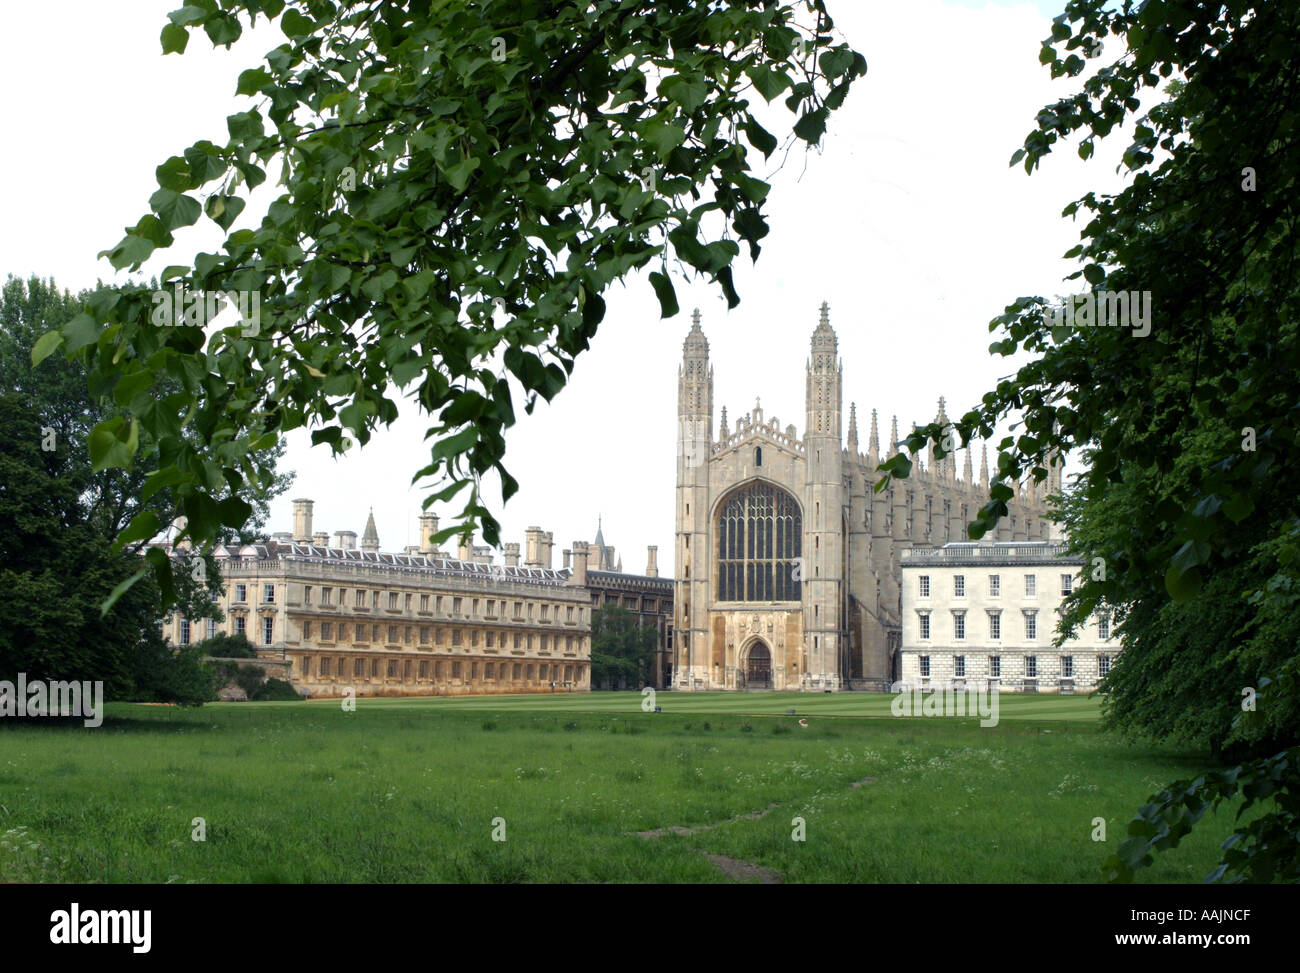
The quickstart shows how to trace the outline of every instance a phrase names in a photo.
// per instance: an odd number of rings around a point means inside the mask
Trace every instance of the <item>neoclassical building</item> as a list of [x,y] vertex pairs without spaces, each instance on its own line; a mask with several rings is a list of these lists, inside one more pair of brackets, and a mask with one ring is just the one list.
[[1082,577],[1084,560],[1067,552],[1065,545],[1039,541],[1001,542],[980,541],[911,548],[902,552],[903,596],[903,636],[899,677],[902,685],[912,689],[948,688],[1006,692],[1092,692],[1107,674],[1121,647],[1108,614],[1093,616],[1059,647],[1052,644],[1062,603]]
[[[676,510],[676,578],[673,684],[677,689],[718,690],[764,687],[804,690],[885,689],[897,678],[901,637],[901,551],[912,546],[966,540],[965,527],[988,498],[987,446],[983,450],[979,480],[973,476],[971,450],[965,450],[962,477],[957,477],[956,455],[915,463],[910,478],[874,494],[878,464],[897,452],[897,417],[882,450],[873,409],[865,452],[860,445],[854,405],[843,429],[843,371],[827,305],[823,303],[806,366],[806,411],[803,432],[765,416],[759,404],[729,427],[725,407],[715,431],[712,364],[697,310],[685,341],[679,374]],[[1046,498],[1060,489],[1062,467],[1055,465],[1045,485],[1014,484],[1015,496],[990,541],[1052,540]],[[936,421],[948,421],[941,398]]]

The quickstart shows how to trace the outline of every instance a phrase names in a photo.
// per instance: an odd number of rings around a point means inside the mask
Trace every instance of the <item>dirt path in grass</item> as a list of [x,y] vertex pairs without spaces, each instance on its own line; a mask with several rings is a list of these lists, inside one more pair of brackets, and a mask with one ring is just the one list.
[[[760,884],[781,884],[782,878],[780,871],[737,859],[701,851],[726,877],[736,880],[758,879]],[[760,820],[772,811],[782,806],[780,802],[774,802],[764,809],[734,816],[721,822],[689,828],[677,825],[644,831],[635,832],[637,836],[647,840],[656,839],[669,834],[688,836],[704,833],[726,825],[745,820]],[[878,782],[878,777],[869,776],[850,784],[850,789],[856,789]]]

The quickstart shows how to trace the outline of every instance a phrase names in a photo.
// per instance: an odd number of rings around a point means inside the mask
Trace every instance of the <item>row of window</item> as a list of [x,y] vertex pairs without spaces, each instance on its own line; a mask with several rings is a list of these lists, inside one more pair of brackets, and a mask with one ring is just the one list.
[[[532,651],[536,638],[540,638],[540,651],[563,648],[567,652],[574,651],[575,637],[581,646],[581,638],[570,635],[553,637],[545,634],[536,636],[532,633],[468,630],[468,643],[465,637],[465,629],[442,626],[400,626],[391,624],[386,626],[387,644],[414,644],[417,636],[419,645],[442,645],[479,647],[481,637],[487,649],[502,648],[525,649]],[[319,641],[380,642],[383,627],[379,624],[321,622],[319,626]],[[316,630],[312,620],[304,620],[301,629],[302,640],[311,641]]]
[[[540,621],[575,621],[575,606],[518,600],[511,602],[504,599],[419,594],[418,611],[425,612],[433,611],[442,615],[446,606],[454,615],[464,612],[464,603],[469,602],[471,616],[479,616],[481,604],[485,604],[484,618],[511,617],[517,620],[533,619],[540,614]],[[316,587],[308,585],[304,587],[303,604],[309,606],[313,604],[313,597],[318,591],[320,607],[346,607],[348,588]],[[354,608],[380,609],[381,590],[353,588],[352,604]],[[417,603],[413,594],[389,591],[387,595],[387,609],[411,612]],[[248,584],[238,583],[234,587],[234,602],[247,603]],[[263,603],[274,603],[274,584],[263,584]],[[576,620],[583,620],[580,609]]]
[[[1001,620],[1002,610],[987,610],[988,628],[988,639],[997,640],[1002,639]],[[1037,610],[1022,610],[1024,639],[1037,639]],[[966,610],[952,610],[954,640],[964,640],[966,636]],[[925,641],[931,639],[931,612],[922,610],[918,611],[919,627],[919,639]],[[1110,616],[1102,615],[1097,618],[1098,636],[1104,640],[1110,638]]]
[[[1075,673],[1074,656],[1061,656],[1061,678],[1073,678]],[[1038,658],[1032,655],[1024,657],[1025,670],[1024,674],[1026,678],[1038,678]],[[1000,656],[989,656],[989,678],[1002,678],[1002,660]],[[965,656],[953,656],[954,677],[963,678],[967,676]],[[1097,659],[1099,676],[1105,677],[1110,671],[1112,657],[1108,655],[1099,655]],[[919,656],[920,677],[927,678],[931,676],[931,661],[929,656]]]
[[[575,665],[469,661],[411,660],[353,658],[351,668],[351,678],[397,678],[441,681],[446,679],[461,680],[467,675],[472,680],[482,679],[498,681],[574,681]],[[323,656],[318,659],[319,677],[348,677],[347,658]],[[300,669],[304,678],[312,675],[312,657],[303,657],[300,661]],[[576,670],[580,678],[583,669],[580,665]]]
[[[270,646],[273,642],[274,622],[273,617],[266,617],[261,620],[261,644]],[[192,636],[190,619],[180,619],[180,626],[179,641],[182,646],[190,644]],[[247,636],[247,619],[243,616],[235,616],[235,634]],[[217,624],[215,620],[208,619],[207,624],[206,638],[211,638],[217,634]]]
[[[953,597],[967,597],[966,576],[962,574],[953,575]],[[1037,596],[1037,575],[1032,573],[1023,575],[1025,597],[1033,597]],[[987,575],[989,597],[1001,597],[1001,576],[996,574]],[[931,576],[921,574],[918,578],[919,597],[928,599],[931,595]],[[1070,595],[1072,591],[1074,576],[1070,574],[1060,574],[1060,593],[1062,597]]]

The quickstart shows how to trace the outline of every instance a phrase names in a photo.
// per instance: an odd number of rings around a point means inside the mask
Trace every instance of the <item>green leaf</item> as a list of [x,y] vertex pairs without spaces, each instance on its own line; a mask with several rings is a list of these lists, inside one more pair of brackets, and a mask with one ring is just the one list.
[[683,129],[675,125],[658,121],[652,121],[645,125],[642,131],[642,137],[654,150],[660,159],[666,159],[670,153],[684,142],[686,136]]
[[160,38],[163,54],[176,53],[184,53],[189,37],[187,28],[173,24],[168,24],[162,28]]
[[255,94],[273,81],[272,75],[262,67],[257,67],[242,71],[238,78],[236,95],[251,95]]
[[123,416],[98,423],[92,430],[89,439],[89,454],[92,461],[92,469],[96,472],[114,467],[129,468],[131,461],[137,450],[139,429],[138,420],[133,417],[128,422]]
[[661,306],[661,318],[668,318],[677,314],[680,310],[675,292],[674,286],[668,277],[658,271],[654,271],[649,274],[650,281]]
[[34,344],[31,354],[31,361],[33,366],[37,365],[57,349],[64,339],[62,334],[57,331],[50,331],[41,336]]
[[106,617],[108,613],[124,593],[149,574],[150,568],[146,567],[139,570],[114,588],[101,604],[101,618]]
[[85,313],[80,313],[72,318],[64,327],[62,333],[65,343],[65,351],[70,354],[97,342],[101,329],[91,316]]
[[280,26],[286,36],[293,38],[307,36],[314,31],[314,21],[297,10],[291,8],[285,11],[280,21]]
[[168,231],[194,224],[202,213],[202,207],[197,200],[169,189],[163,188],[154,193],[150,200],[150,205]]
[[751,117],[741,127],[748,141],[763,154],[766,159],[777,147],[779,141]]

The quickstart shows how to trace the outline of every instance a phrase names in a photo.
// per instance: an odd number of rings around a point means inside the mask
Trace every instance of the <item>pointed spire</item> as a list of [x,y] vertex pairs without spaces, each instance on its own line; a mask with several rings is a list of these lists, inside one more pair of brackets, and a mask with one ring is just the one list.
[[973,476],[971,450],[969,444],[965,450],[965,457],[963,475],[963,481],[968,487],[972,482]]
[[891,422],[891,430],[889,447],[887,455],[890,456],[897,454],[897,444],[899,440],[897,420],[897,416],[893,415]]
[[940,395],[938,403],[938,411],[935,422],[946,423],[949,421],[945,410],[945,398]]
[[982,443],[982,450],[981,475],[981,486],[987,488],[989,480],[988,455],[987,452],[987,443]]
[[829,304],[824,300],[821,305],[819,325],[829,326]]
[[856,422],[856,404],[851,402],[850,413],[849,427],[847,435],[847,447],[851,455],[856,456],[859,451],[858,434]]
[[869,455],[871,458],[873,466],[878,463],[879,447],[879,441],[877,421],[877,412],[873,408],[871,416],[871,421],[868,446]]
[[720,438],[725,439],[729,436],[727,410],[724,405],[721,410]]
[[700,329],[701,314],[699,309],[697,306],[692,313],[692,319],[693,325],[692,330]]
[[379,540],[376,526],[373,514],[373,507],[371,506],[368,518],[361,541],[361,550],[368,552],[377,552],[379,549]]

